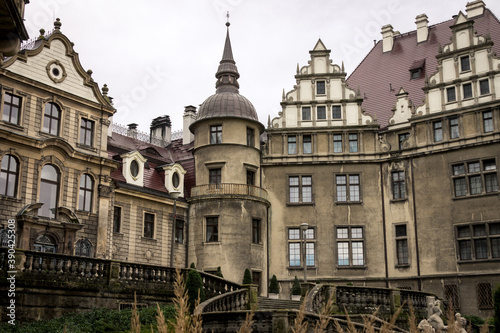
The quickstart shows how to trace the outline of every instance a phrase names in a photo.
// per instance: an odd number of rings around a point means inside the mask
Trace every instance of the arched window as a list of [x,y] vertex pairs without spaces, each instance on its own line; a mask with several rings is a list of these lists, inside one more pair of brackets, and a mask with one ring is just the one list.
[[61,114],[60,109],[56,104],[52,103],[47,103],[45,107],[44,115],[43,128],[43,132],[48,133],[54,135],[58,135],[59,133],[59,128],[60,118]]
[[47,164],[42,168],[41,175],[40,187],[39,202],[43,203],[43,206],[39,210],[38,214],[45,217],[52,218],[56,218],[56,210],[58,203],[58,193],[60,180],[60,176],[58,171],[53,165]]
[[33,246],[35,251],[45,252],[50,253],[57,253],[57,245],[55,241],[52,236],[46,234],[42,234],[37,237],[35,241]]
[[90,212],[92,208],[93,192],[94,183],[92,177],[88,174],[82,174],[80,179],[79,202],[79,210],[86,211]]
[[91,242],[87,239],[82,239],[77,242],[75,249],[75,255],[78,256],[88,257],[92,257],[92,253],[93,249]]
[[10,155],[4,155],[1,161],[0,182],[0,195],[12,196],[12,197],[16,195],[19,172],[19,165],[18,161],[14,156]]

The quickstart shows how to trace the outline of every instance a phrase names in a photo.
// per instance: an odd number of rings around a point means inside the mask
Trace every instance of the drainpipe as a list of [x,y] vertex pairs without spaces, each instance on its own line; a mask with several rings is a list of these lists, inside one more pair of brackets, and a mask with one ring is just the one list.
[[187,215],[185,211],[186,221],[186,244],[185,263],[185,268],[188,268],[189,266],[189,257],[188,259],[189,251],[189,207],[188,205],[187,213]]
[[386,225],[385,205],[384,196],[384,191],[383,172],[382,164],[380,164],[380,178],[381,194],[382,212],[383,230],[384,252],[385,277],[386,283],[386,288],[389,288],[389,284],[388,263],[387,244]]
[[414,175],[414,169],[413,158],[410,158],[411,177],[412,185],[412,198],[413,210],[414,228],[415,238],[416,256],[417,266],[418,286],[418,290],[422,292],[422,282],[420,276],[421,276],[420,267],[419,249],[418,242],[417,218],[416,207],[415,189],[414,182],[415,184]]

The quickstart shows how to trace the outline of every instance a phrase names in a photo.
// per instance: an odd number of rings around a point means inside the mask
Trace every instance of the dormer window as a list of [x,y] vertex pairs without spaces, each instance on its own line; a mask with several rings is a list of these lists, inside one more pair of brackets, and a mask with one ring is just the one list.
[[424,73],[425,59],[419,59],[421,60],[417,60],[413,61],[413,62],[409,69],[410,73],[410,79],[413,80],[422,78],[424,75]]
[[322,95],[326,94],[325,83],[325,81],[317,81],[316,84],[316,94],[318,95]]
[[120,155],[122,159],[123,164],[122,169],[122,173],[127,183],[139,186],[144,186],[144,172],[145,166],[147,159],[142,156],[142,154],[136,151],[131,152]]
[[410,71],[411,75],[411,80],[418,79],[420,79],[422,76],[422,69],[418,68],[419,69],[415,69]]
[[464,56],[460,57],[460,62],[461,72],[471,71],[470,70],[470,59],[469,55]]
[[176,172],[174,172],[172,176],[172,186],[173,184],[174,188],[178,188],[180,183],[180,178],[178,173]]
[[133,160],[130,164],[130,172],[133,177],[137,177],[139,172],[139,165],[137,161],[138,160]]
[[175,163],[173,164],[161,166],[165,173],[165,188],[170,192],[180,192],[180,197],[184,197],[184,176],[186,172],[182,166],[182,165]]

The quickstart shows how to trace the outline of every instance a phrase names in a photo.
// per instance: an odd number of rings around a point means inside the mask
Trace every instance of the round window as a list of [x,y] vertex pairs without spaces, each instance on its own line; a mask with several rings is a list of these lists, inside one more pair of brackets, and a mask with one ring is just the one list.
[[180,178],[177,172],[174,172],[172,176],[172,183],[174,187],[174,188],[178,188],[180,183]]
[[53,67],[52,70],[52,74],[56,77],[58,77],[60,74],[60,72],[58,68],[57,67]]
[[137,161],[135,160],[133,160],[130,165],[130,171],[133,177],[137,177],[137,176],[139,172],[139,165]]

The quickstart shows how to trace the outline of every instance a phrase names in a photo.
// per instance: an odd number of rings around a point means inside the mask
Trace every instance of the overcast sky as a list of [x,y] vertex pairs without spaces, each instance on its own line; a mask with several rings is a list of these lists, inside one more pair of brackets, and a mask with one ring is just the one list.
[[[348,76],[381,37],[380,30],[383,25],[389,24],[402,33],[415,30],[415,16],[426,12],[431,25],[447,20],[461,10],[465,13],[466,0],[420,0],[416,1],[396,0],[206,0],[146,0],[140,1],[118,0],[33,0],[26,7],[25,21],[30,37],[38,37],[40,28],[51,31],[55,17],[61,18],[61,31],[74,43],[84,70],[92,69],[94,80],[101,86],[106,82],[117,111],[113,121],[120,124],[139,123],[139,130],[148,132],[152,118],[167,114],[172,120],[172,131],[181,130],[184,107],[190,105],[199,106],[206,98],[215,93],[215,73],[222,55],[226,31],[226,11],[230,12],[230,35],[233,53],[240,75],[240,92],[254,104],[261,122],[267,127],[268,116],[278,117],[283,89],[287,92],[293,88],[297,62],[301,67],[307,64],[309,52],[320,37],[331,53],[332,62],[339,64],[343,61]],[[496,16],[500,17],[500,1],[486,0],[486,5]]]

